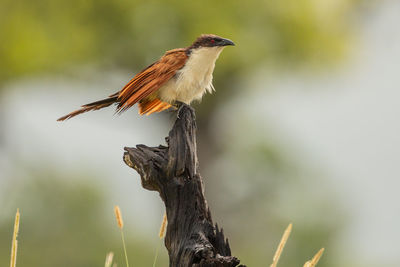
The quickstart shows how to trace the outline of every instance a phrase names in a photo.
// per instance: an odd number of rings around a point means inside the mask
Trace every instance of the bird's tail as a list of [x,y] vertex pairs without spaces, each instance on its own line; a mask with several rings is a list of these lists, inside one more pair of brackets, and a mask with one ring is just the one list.
[[82,105],[82,108],[74,111],[64,116],[56,120],[58,121],[63,121],[71,118],[82,113],[88,112],[89,111],[103,109],[101,108],[107,107],[118,101],[118,93],[112,95],[105,99],[94,102],[88,104]]

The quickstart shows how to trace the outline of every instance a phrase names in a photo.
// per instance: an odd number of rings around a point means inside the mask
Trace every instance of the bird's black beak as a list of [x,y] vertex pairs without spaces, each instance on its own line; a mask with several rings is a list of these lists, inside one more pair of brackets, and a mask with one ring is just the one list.
[[221,46],[235,46],[234,42],[228,39],[222,39],[219,43],[218,45]]

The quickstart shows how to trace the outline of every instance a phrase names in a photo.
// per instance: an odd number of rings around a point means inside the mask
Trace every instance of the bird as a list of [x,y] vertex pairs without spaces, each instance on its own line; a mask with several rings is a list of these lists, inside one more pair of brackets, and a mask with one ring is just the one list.
[[202,34],[189,46],[185,48],[178,48],[167,51],[160,59],[138,73],[119,91],[111,95],[104,99],[80,106],[82,107],[60,118],[56,121],[63,121],[69,119],[85,112],[97,110],[116,104],[116,113],[120,114],[138,103],[139,115],[149,115],[153,113],[160,112],[176,106],[180,103],[188,105],[196,100],[200,100],[206,92],[212,93],[215,89],[212,83],[214,67],[216,61],[223,49],[227,46],[235,46],[234,42],[228,39],[212,34]]

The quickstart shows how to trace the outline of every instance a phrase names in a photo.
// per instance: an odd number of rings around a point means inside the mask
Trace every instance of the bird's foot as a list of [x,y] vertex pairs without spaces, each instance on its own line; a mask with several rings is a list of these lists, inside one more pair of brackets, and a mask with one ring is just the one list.
[[180,117],[181,111],[182,113],[184,109],[187,108],[192,111],[193,111],[193,108],[187,104],[179,101],[176,101],[174,104],[174,106],[177,110],[177,116],[178,120],[181,116]]

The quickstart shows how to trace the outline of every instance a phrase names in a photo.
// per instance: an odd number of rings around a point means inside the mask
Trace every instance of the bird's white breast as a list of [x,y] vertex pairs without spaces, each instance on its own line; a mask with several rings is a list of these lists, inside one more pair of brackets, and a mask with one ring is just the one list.
[[201,48],[193,49],[184,67],[177,72],[176,76],[159,89],[159,97],[164,101],[170,103],[177,101],[183,102],[189,104],[194,100],[200,100],[205,92],[210,92],[214,89],[212,84],[213,72],[215,66],[215,62],[219,55],[222,51],[224,47],[203,47]]

